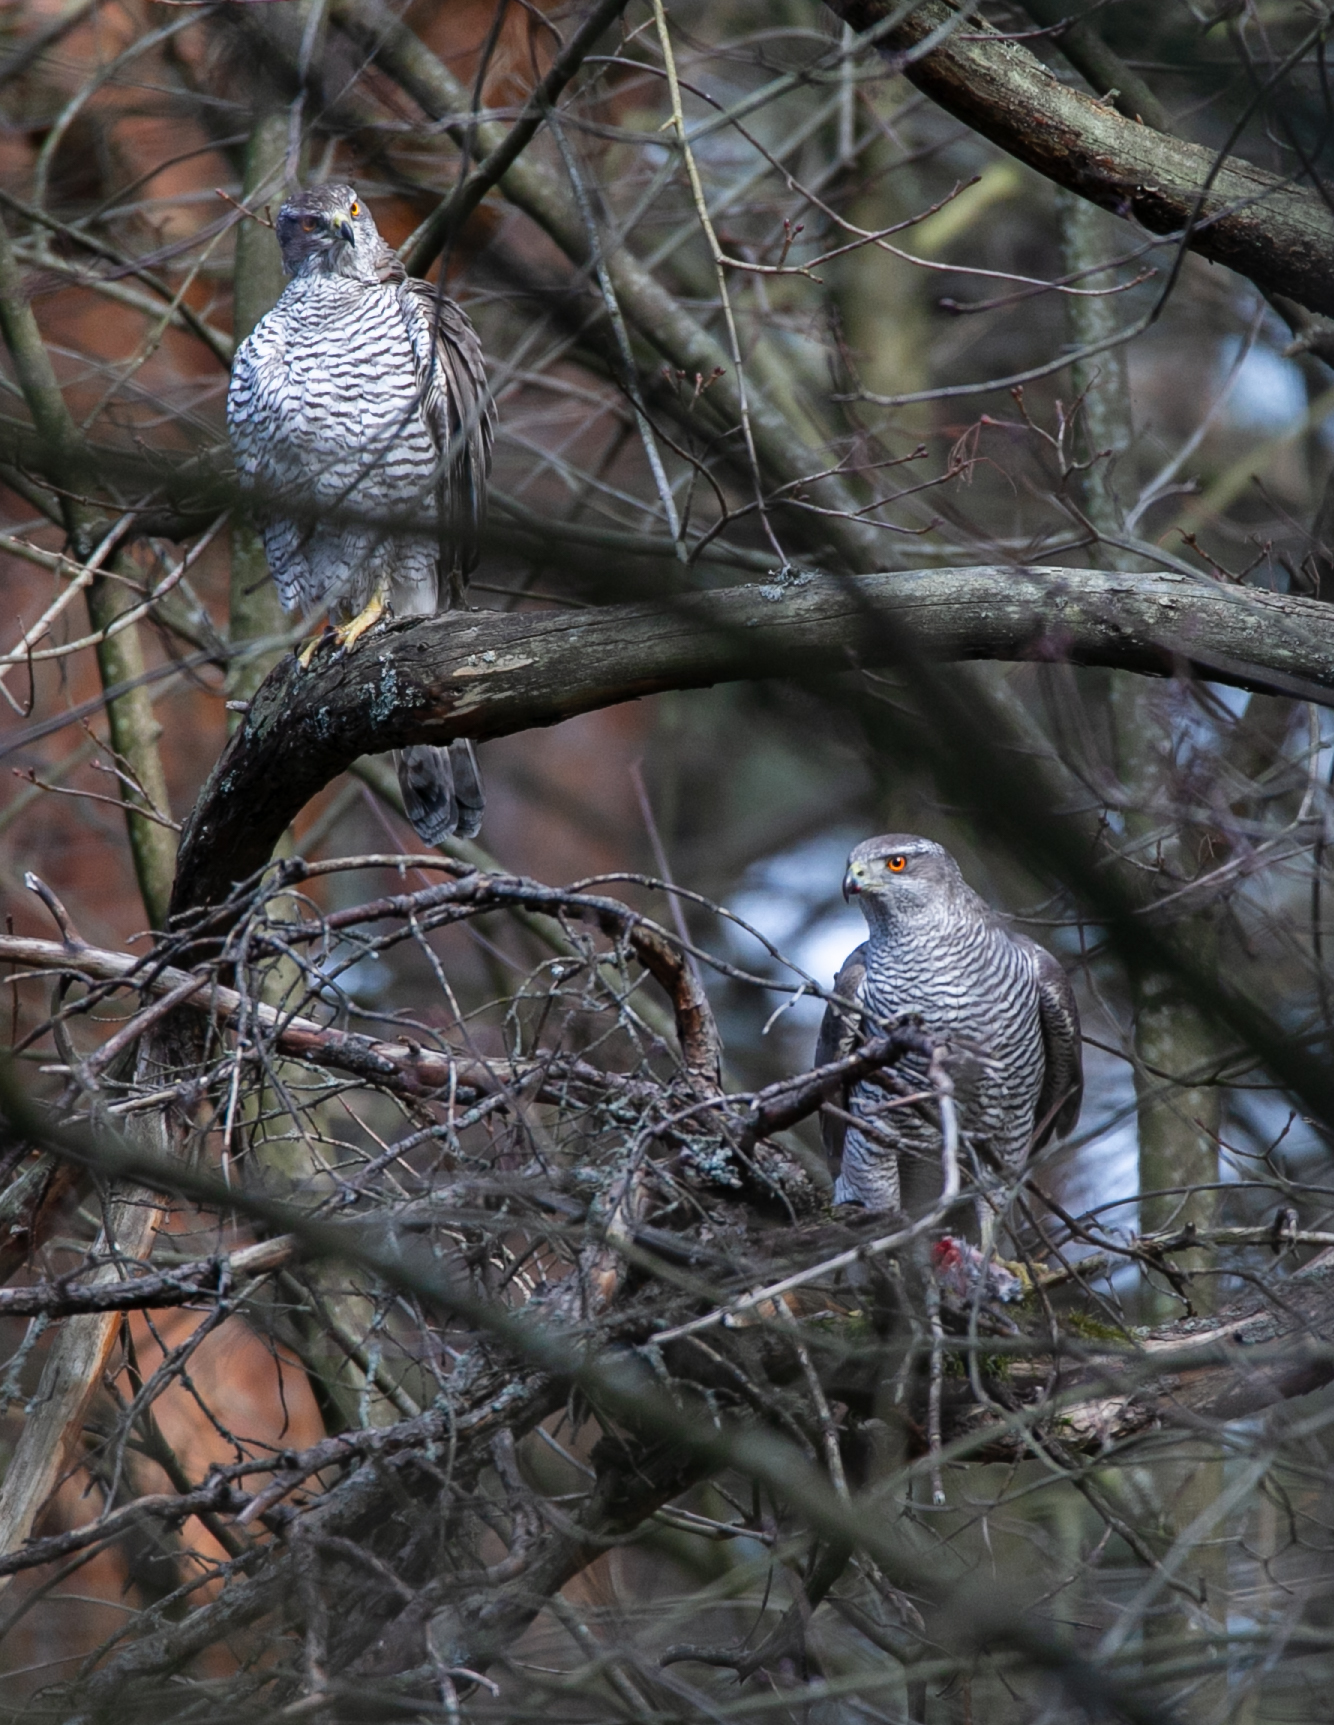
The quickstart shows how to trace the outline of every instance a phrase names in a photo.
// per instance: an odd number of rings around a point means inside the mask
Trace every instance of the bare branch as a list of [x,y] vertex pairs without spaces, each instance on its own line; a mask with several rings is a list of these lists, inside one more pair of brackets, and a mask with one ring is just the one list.
[[186,827],[172,911],[225,899],[233,884],[263,866],[283,829],[309,798],[359,756],[408,743],[502,736],[665,689],[697,687],[733,679],[827,674],[908,650],[938,660],[1039,658],[1107,665],[1159,676],[1189,666],[1220,682],[1329,702],[1334,686],[1334,625],[1327,607],[1313,601],[1240,589],[1173,573],[1129,574],[1056,569],[987,567],[884,574],[848,582],[812,575],[685,597],[670,604],[609,607],[592,612],[448,615],[392,628],[348,658],[318,656],[307,674],[288,656],[269,678],[219,762]]
[[[1334,312],[1334,218],[1323,198],[1236,157],[1225,158],[1127,119],[1114,108],[1060,82],[1025,46],[1007,39],[978,17],[951,31],[949,25],[960,16],[943,0],[926,0],[879,43],[917,87],[951,113],[1043,176],[1160,235],[1187,235],[1190,248],[1249,277],[1263,292],[1285,295],[1316,312]],[[889,0],[827,0],[833,12],[861,31],[890,16]],[[938,31],[947,37],[919,58],[918,49]]]

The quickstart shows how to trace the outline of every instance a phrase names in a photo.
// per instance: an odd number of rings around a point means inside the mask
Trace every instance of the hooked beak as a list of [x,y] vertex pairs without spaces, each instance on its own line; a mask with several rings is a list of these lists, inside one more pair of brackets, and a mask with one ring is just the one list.
[[845,873],[842,885],[842,891],[845,902],[850,902],[853,897],[860,894],[861,890],[860,881],[857,874],[850,868]]
[[349,216],[340,213],[334,215],[330,222],[330,229],[335,239],[351,244],[355,241],[355,228]]

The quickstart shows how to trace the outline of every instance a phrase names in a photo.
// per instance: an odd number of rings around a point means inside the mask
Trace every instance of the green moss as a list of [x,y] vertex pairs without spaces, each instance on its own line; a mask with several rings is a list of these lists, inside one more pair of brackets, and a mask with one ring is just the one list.
[[1060,1321],[1063,1327],[1080,1338],[1085,1340],[1124,1343],[1129,1339],[1127,1331],[1123,1328],[1094,1318],[1085,1312],[1072,1311],[1061,1314]]

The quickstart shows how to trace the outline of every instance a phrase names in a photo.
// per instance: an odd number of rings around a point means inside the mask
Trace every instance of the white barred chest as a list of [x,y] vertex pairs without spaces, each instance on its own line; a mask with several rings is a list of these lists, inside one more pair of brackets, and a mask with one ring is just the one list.
[[339,497],[371,507],[427,506],[439,458],[424,415],[414,353],[394,288],[313,280],[293,283],[251,338],[245,377],[238,376],[229,410],[259,479],[286,490],[305,491],[320,502]]

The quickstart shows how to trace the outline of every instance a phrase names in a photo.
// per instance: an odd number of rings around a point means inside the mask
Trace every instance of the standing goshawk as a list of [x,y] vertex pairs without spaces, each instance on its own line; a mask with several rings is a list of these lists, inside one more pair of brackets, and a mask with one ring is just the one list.
[[[462,601],[466,574],[475,566],[495,426],[480,343],[463,310],[429,283],[407,278],[401,261],[382,239],[370,213],[349,185],[323,185],[297,193],[278,213],[277,236],[290,281],[280,299],[236,352],[227,402],[227,418],[241,483],[255,493],[267,557],[286,610],[329,608],[346,650],[386,612],[421,616]],[[456,832],[470,837],[480,827],[483,799],[475,757],[467,739],[448,746],[410,745],[396,756],[400,787],[412,827],[430,844]]]
[[[1079,1016],[1071,984],[1056,959],[1026,936],[1012,932],[965,882],[954,859],[938,844],[916,835],[894,834],[867,840],[852,851],[844,881],[844,897],[857,897],[869,928],[869,938],[844,961],[834,991],[880,1021],[918,1013],[925,1030],[948,1043],[946,1067],[954,1083],[960,1132],[982,1161],[1011,1174],[1051,1135],[1066,1136],[1077,1122],[1083,1092]],[[893,1091],[864,1079],[836,1098],[842,1111],[867,1122],[866,1133],[827,1111],[822,1120],[826,1148],[837,1170],[835,1202],[859,1203],[874,1211],[924,1208],[939,1191],[941,1143],[937,1109],[930,1103],[895,1104]],[[817,1065],[852,1053],[861,1037],[855,1015],[831,1005],[826,1010],[816,1053]],[[910,1056],[900,1063],[900,1073],[917,1091],[929,1089],[924,1064]]]

